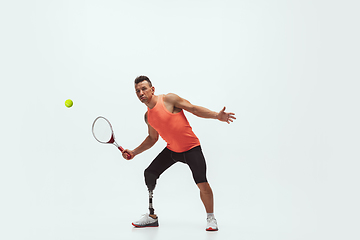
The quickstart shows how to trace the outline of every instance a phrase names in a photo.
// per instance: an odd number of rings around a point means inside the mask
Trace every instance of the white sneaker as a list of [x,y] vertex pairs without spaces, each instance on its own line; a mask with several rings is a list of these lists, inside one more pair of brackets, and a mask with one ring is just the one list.
[[136,227],[157,227],[159,226],[158,221],[158,217],[155,218],[155,219],[149,216],[149,214],[143,214],[141,218],[137,221],[136,221],[131,224]]
[[213,217],[208,217],[207,220],[207,224],[206,231],[218,231],[217,221],[216,221],[215,217],[211,216]]

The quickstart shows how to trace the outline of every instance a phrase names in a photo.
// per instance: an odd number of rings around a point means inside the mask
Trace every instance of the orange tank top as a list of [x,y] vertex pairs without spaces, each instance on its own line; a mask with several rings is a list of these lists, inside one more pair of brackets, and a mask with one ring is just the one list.
[[179,113],[174,114],[168,111],[165,106],[163,100],[163,95],[159,95],[158,101],[152,109],[148,108],[147,116],[148,122],[159,134],[167,143],[167,148],[175,152],[184,152],[189,150],[195,147],[201,145],[199,140],[192,130],[192,129],[182,109]]

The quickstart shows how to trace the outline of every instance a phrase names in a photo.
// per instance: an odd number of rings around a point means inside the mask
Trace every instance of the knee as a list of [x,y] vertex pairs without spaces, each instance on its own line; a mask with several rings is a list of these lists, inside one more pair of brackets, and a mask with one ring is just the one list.
[[156,186],[156,182],[158,178],[158,175],[147,169],[144,172],[145,182],[148,188],[148,190],[154,190],[155,186]]
[[197,185],[200,190],[200,192],[207,194],[211,194],[212,192],[212,190],[208,182],[201,182],[203,183],[198,183]]

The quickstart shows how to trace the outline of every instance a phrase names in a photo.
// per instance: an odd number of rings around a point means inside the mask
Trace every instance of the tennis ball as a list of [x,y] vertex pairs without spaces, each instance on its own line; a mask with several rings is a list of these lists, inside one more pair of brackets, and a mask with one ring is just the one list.
[[73,101],[71,99],[67,99],[65,102],[65,106],[69,108],[73,106]]

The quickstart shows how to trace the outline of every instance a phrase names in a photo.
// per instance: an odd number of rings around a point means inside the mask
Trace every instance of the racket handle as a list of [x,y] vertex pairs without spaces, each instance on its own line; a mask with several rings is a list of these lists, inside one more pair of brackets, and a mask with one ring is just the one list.
[[[117,148],[123,153],[124,152],[124,148],[120,146]],[[126,154],[126,158],[129,160],[131,157],[128,153],[124,153]]]

